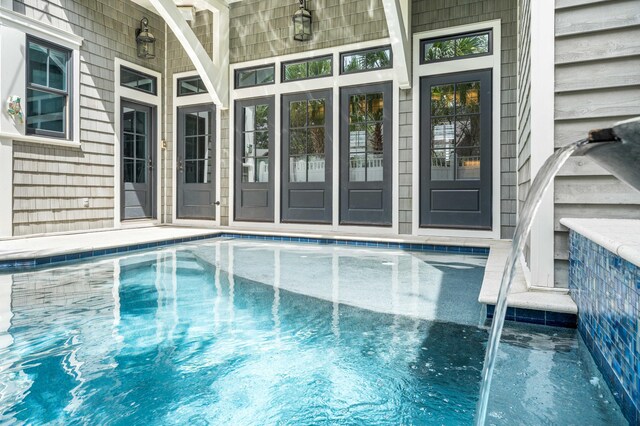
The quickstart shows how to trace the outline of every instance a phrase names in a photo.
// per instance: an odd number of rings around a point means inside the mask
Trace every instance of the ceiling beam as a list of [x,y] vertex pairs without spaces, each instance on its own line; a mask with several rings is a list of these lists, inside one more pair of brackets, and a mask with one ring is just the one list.
[[411,89],[411,49],[409,36],[410,32],[410,0],[382,0],[385,15],[394,58],[394,68],[396,72],[400,89]]
[[[171,29],[194,65],[210,95],[214,104],[222,108],[228,108],[229,86],[229,45],[228,41],[229,13],[227,7],[214,8],[214,59],[211,58],[200,42],[188,23],[184,18],[173,0],[148,0]],[[222,33],[227,34],[222,37]]]

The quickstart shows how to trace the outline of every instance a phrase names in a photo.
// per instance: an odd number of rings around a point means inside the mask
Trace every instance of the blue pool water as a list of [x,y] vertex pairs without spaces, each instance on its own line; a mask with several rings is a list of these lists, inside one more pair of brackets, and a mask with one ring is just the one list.
[[[0,277],[0,422],[10,424],[194,424],[231,425],[307,424],[470,424],[473,419],[487,337],[480,306],[475,302],[486,260],[483,256],[417,253],[400,251],[232,241],[187,244],[183,246]],[[489,418],[490,424],[625,424],[619,410],[574,330],[512,325],[506,328],[495,378]]]

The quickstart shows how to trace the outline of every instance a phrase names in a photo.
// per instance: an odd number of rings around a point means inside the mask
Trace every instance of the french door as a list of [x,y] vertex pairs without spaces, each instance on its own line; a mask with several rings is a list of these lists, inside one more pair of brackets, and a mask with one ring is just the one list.
[[176,208],[177,218],[186,219],[201,219],[210,220],[215,219],[215,166],[216,162],[215,151],[215,106],[210,104],[178,108],[178,115],[177,130],[178,136],[177,143],[177,204]]
[[274,97],[235,101],[235,189],[234,216],[236,221],[254,221],[273,222],[274,216],[273,154],[274,150]]
[[392,92],[392,83],[382,83],[370,85],[345,88],[341,89],[340,158],[340,224],[390,226],[392,222],[392,150],[391,142]]
[[282,99],[282,205],[281,217],[282,222],[321,223],[332,223],[332,90],[321,91],[284,95]]
[[153,108],[149,106],[122,100],[121,105],[121,196],[122,216],[123,220],[132,219],[153,218],[155,214],[154,203],[154,152],[152,140],[155,132]]
[[491,69],[434,76],[422,77],[420,83],[420,158],[420,227],[475,229],[492,229],[492,96]]

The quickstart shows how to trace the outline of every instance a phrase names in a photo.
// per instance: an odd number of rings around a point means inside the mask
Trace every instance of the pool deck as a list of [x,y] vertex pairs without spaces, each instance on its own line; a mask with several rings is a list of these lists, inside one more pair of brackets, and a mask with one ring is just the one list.
[[[171,226],[154,226],[150,227],[114,229],[53,235],[6,238],[0,240],[0,261],[33,259],[112,249],[114,248],[148,244],[164,241],[176,241],[212,237],[221,233],[225,233],[322,239],[334,239],[388,243],[428,244],[463,247],[482,247],[490,250],[486,265],[483,283],[478,300],[484,304],[495,305],[503,270],[511,245],[510,241],[472,238],[420,237],[411,236],[395,237],[376,237],[368,235],[324,232],[320,233],[266,231],[262,229],[219,227],[221,228],[202,228]],[[565,289],[553,289],[531,288],[527,285],[522,268],[519,267],[508,298],[509,308],[573,314],[577,314],[577,307]]]

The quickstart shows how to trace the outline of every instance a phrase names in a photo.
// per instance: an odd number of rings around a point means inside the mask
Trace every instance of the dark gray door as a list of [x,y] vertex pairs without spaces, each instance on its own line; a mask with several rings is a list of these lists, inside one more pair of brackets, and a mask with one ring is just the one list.
[[177,131],[178,135],[177,154],[177,217],[185,219],[215,219],[215,166],[216,162],[215,151],[215,106],[211,104],[202,105],[179,108],[178,113]]
[[328,90],[320,91],[286,95],[282,97],[282,209],[281,216],[283,222],[320,223],[332,223],[332,92]]
[[492,168],[491,159],[492,137],[492,101],[491,70],[484,70],[426,77],[421,78],[421,133],[420,137],[421,151],[421,169],[420,182],[421,200],[420,225],[426,227],[492,229]]
[[152,143],[154,132],[153,114],[154,108],[124,100],[121,103],[121,118],[122,188],[122,216],[123,220],[130,219],[149,218],[154,217],[154,191],[153,166],[154,152]]
[[340,168],[340,224],[390,226],[392,222],[392,154],[391,134],[392,100],[392,83],[382,83],[341,89]]
[[254,221],[273,222],[274,218],[273,156],[274,142],[274,97],[235,101],[235,211],[234,215],[236,221]]

